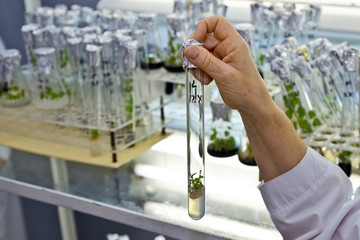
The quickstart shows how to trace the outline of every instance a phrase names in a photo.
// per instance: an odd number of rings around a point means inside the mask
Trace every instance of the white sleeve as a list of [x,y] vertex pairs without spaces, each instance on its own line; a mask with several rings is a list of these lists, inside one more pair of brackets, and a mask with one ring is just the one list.
[[273,221],[279,231],[285,239],[360,239],[360,197],[356,197],[351,201],[353,190],[351,182],[340,168],[323,157],[313,149],[308,148],[306,154],[299,164],[289,171],[276,178],[269,181],[259,186],[262,196]]

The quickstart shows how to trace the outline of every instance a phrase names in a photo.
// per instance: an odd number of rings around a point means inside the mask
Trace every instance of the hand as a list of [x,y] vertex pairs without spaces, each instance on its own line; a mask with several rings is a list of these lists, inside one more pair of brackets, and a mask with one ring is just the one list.
[[[188,38],[192,38],[204,43],[204,48],[197,46],[190,46],[185,49],[184,53],[188,60],[204,72],[202,79],[197,78],[204,84],[208,84],[214,79],[219,89],[221,95],[226,105],[243,113],[247,112],[254,107],[253,103],[259,103],[258,107],[264,104],[264,100],[271,101],[271,99],[263,80],[259,74],[255,65],[252,59],[246,42],[229,22],[223,16],[213,16],[202,20],[198,23],[195,32]],[[195,69],[194,75],[199,76]]]
[[[302,141],[298,136],[292,124],[284,113],[277,106],[272,99],[263,80],[259,74],[250,54],[248,47],[245,41],[229,22],[224,17],[218,16],[213,16],[202,20],[197,24],[196,31],[189,37],[204,43],[204,48],[199,46],[188,46],[184,51],[186,58],[193,64],[199,68],[194,71],[195,77],[205,84],[209,84],[214,79],[219,89],[221,95],[225,103],[231,108],[238,110],[241,115],[254,155],[262,176],[265,181],[270,180],[286,172],[297,165],[306,152],[306,148]],[[204,72],[203,78],[198,79],[200,69]]]

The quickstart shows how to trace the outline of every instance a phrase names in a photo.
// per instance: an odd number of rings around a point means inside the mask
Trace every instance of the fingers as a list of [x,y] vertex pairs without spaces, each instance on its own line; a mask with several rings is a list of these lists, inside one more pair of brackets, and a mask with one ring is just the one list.
[[235,29],[223,16],[217,15],[218,16],[214,16],[206,18],[202,20],[197,24],[195,32],[189,37],[201,42],[205,42],[207,38],[207,34],[209,33],[213,33],[215,38],[219,40],[220,41],[222,41],[234,34],[238,34]]
[[[220,79],[224,76],[224,72],[231,71],[231,67],[219,59],[217,58],[206,49],[199,46],[188,46],[184,51],[185,56],[189,61],[200,69],[204,71],[205,73],[202,78],[198,78],[199,76],[194,75],[203,83],[206,84],[210,83],[212,79]],[[196,71],[193,72],[196,74]]]

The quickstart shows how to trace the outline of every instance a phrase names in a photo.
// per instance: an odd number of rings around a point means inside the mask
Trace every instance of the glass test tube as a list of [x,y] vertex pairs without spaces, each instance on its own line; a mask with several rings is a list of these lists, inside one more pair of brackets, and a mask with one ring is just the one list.
[[[186,97],[187,95],[186,103],[187,125],[187,149],[188,193],[188,213],[191,218],[195,220],[201,219],[205,213],[205,167],[204,144],[204,87],[192,74],[192,69],[196,68],[195,66],[188,62],[183,53],[185,48],[190,45],[202,45],[193,39],[188,39],[183,42],[181,49],[184,67],[186,68]],[[200,71],[200,79],[203,72]]]
[[187,68],[186,73],[187,118],[187,145],[188,151],[187,155],[188,167],[188,212],[190,217],[195,220],[201,219],[205,213],[205,184],[204,179],[205,175],[204,167],[205,169],[204,144],[204,111],[203,96],[204,86],[192,76],[191,69]]

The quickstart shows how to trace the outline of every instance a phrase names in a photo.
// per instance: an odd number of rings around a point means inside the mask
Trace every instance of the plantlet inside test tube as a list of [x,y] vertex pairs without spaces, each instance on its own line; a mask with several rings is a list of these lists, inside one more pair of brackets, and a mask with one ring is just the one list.
[[204,216],[205,212],[205,188],[203,182],[203,175],[201,175],[201,169],[199,172],[199,176],[195,177],[196,173],[193,173],[190,177],[190,183],[188,195],[188,212],[190,217],[195,220],[201,219]]

